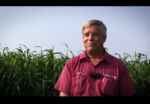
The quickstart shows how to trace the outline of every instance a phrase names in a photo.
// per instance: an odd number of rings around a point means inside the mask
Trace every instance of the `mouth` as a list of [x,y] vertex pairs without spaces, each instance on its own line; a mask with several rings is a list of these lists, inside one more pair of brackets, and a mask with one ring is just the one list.
[[94,45],[94,43],[90,43],[87,45]]

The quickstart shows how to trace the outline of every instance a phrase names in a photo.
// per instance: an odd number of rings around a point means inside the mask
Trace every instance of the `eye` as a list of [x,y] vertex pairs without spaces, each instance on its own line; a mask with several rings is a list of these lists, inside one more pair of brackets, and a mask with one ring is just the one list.
[[84,36],[88,36],[88,34],[84,34]]
[[92,34],[95,36],[96,36],[100,35],[97,33]]

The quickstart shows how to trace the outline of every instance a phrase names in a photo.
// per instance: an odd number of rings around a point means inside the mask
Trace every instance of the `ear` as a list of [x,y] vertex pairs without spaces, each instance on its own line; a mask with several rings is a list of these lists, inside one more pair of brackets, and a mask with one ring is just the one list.
[[83,39],[83,33],[82,35],[82,41]]
[[103,37],[103,44],[106,40],[107,36],[106,33]]

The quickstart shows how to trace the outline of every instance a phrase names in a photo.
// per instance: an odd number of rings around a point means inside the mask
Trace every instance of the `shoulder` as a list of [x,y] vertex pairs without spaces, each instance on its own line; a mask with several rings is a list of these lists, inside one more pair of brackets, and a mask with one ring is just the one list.
[[122,77],[126,77],[124,76],[129,77],[129,73],[128,69],[126,65],[122,60],[111,55],[110,56],[111,61],[110,62],[114,65],[115,65],[117,69],[119,74],[121,74],[118,76]]
[[127,69],[126,65],[125,64],[122,60],[112,55],[108,54],[109,56],[110,64],[114,66],[119,70],[122,70]]
[[75,68],[80,62],[80,56],[82,55],[77,55],[79,56],[76,56],[72,58],[71,58],[67,61],[65,66],[68,66],[71,70]]
[[72,58],[70,58],[67,62],[67,64],[75,64],[80,61],[80,56],[82,55],[77,55],[79,56],[76,56]]
[[109,57],[111,63],[124,64],[124,62],[120,59],[110,54],[109,55],[108,53]]

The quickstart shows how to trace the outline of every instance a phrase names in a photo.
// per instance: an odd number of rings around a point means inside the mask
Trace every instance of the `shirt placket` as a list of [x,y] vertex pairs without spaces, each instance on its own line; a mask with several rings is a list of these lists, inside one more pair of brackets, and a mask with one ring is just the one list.
[[[96,89],[96,79],[92,78],[92,89],[91,93],[93,93],[89,96],[96,96],[95,87]],[[93,65],[92,61],[90,64],[91,70],[92,72],[96,72],[95,67],[97,66]]]

